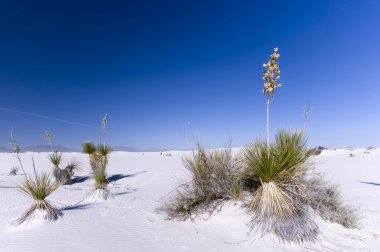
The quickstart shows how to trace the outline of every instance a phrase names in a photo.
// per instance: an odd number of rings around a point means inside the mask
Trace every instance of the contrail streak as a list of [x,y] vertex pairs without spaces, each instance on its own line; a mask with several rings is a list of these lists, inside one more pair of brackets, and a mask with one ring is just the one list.
[[21,111],[16,110],[8,108],[2,107],[0,107],[0,110],[13,113],[16,113],[33,117],[35,117],[43,119],[55,121],[69,124],[78,126],[91,128],[96,129],[98,129],[98,127],[95,127],[91,125],[75,122],[70,121],[52,117],[38,114]]

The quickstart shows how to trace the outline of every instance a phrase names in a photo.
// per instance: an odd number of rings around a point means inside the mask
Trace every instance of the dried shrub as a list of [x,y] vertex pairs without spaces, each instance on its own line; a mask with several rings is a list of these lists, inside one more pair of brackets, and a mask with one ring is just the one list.
[[240,160],[232,155],[232,151],[230,147],[218,150],[208,151],[203,148],[198,144],[197,148],[193,153],[191,157],[187,157],[183,159],[183,163],[191,178],[190,182],[184,184],[176,190],[175,195],[171,197],[160,209],[166,212],[169,219],[177,219],[184,220],[198,216],[200,218],[203,214],[207,217],[211,216],[226,200],[233,199],[240,199],[242,191],[241,187],[240,164]]

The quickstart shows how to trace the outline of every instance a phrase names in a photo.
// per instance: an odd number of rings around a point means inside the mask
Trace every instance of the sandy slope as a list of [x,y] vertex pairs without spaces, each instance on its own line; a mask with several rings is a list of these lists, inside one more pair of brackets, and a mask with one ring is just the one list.
[[[361,208],[363,228],[359,230],[347,230],[338,225],[317,220],[323,233],[318,244],[299,246],[280,243],[271,236],[263,237],[248,233],[247,224],[249,220],[237,203],[232,202],[224,206],[221,212],[207,221],[202,220],[182,222],[164,220],[164,216],[155,212],[160,203],[160,199],[177,186],[179,180],[187,178],[180,161],[185,152],[172,152],[172,157],[162,156],[158,153],[136,153],[116,152],[110,156],[109,175],[114,177],[110,188],[115,197],[107,201],[94,203],[83,200],[92,188],[93,180],[87,177],[90,170],[86,155],[76,153],[64,154],[65,161],[75,158],[82,163],[82,169],[78,174],[77,183],[70,186],[63,186],[50,197],[51,202],[63,209],[64,217],[53,223],[42,222],[26,228],[12,227],[11,223],[19,217],[32,202],[28,197],[18,192],[15,186],[22,181],[23,176],[7,176],[11,165],[17,165],[17,161],[12,154],[0,154],[0,251],[214,251],[372,251],[380,251],[380,150],[372,150],[367,154],[364,149],[351,150],[325,151],[314,160],[317,170],[325,173],[328,178],[340,184],[344,196],[354,205]],[[26,153],[22,155],[27,172],[32,172],[31,158],[33,155],[38,170],[52,171],[46,153]],[[349,153],[353,153],[355,157],[349,157]]]

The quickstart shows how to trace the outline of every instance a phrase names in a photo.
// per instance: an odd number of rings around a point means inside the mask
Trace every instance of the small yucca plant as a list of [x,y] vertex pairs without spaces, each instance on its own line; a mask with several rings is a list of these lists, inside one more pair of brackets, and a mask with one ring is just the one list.
[[17,225],[33,220],[38,211],[43,211],[43,217],[45,220],[54,221],[58,219],[58,218],[64,214],[60,210],[52,206],[46,199],[47,197],[59,188],[59,184],[55,183],[51,181],[50,176],[44,173],[40,174],[40,175],[36,173],[34,178],[27,179],[18,187],[20,191],[28,195],[33,198],[34,202],[30,208],[17,220]]
[[16,176],[18,171],[19,171],[19,167],[15,166],[12,166],[10,171],[9,174],[11,176]]
[[[312,150],[308,149],[306,145],[307,141],[306,136],[301,132],[297,132],[292,134],[281,130],[276,136],[275,143],[271,145],[269,150],[264,142],[259,141],[252,145],[245,148],[243,154],[246,167],[244,177],[249,190],[253,193],[252,199],[247,204],[248,209],[253,212],[254,216],[251,224],[253,228],[259,228],[265,232],[274,232],[283,240],[300,242],[304,241],[314,241],[318,232],[318,228],[314,222],[310,220],[305,203],[305,197],[307,188],[303,182],[304,177],[308,169],[307,160],[312,154]],[[288,232],[293,229],[299,230],[295,233]],[[299,227],[298,223],[303,223],[305,226]]]

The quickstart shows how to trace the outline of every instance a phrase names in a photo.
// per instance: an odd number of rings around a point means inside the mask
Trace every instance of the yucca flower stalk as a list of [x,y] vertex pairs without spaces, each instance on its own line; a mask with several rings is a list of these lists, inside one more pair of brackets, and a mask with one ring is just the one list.
[[274,96],[275,90],[278,88],[282,87],[282,83],[276,83],[279,81],[280,77],[280,71],[278,61],[280,54],[278,54],[278,48],[274,48],[274,53],[270,55],[270,59],[267,63],[263,64],[263,67],[267,69],[263,72],[264,87],[262,91],[266,96],[266,143],[268,151],[269,151],[270,145],[270,138],[269,119],[270,103]]
[[51,149],[51,151],[53,151],[53,147],[52,142],[53,137],[51,133],[47,131],[45,131],[44,134],[44,136],[47,142],[48,142]]
[[102,119],[102,125],[103,141],[103,145],[105,148],[106,144],[106,128],[108,121],[108,117],[106,113],[105,115]]
[[24,174],[26,180],[27,179],[28,179],[23,165],[21,159],[20,155],[19,155],[21,151],[20,145],[16,142],[13,136],[13,128],[11,128],[10,131],[10,135],[11,139],[10,144],[11,144],[13,148],[13,152],[15,153],[17,159]]
[[47,197],[59,188],[59,184],[52,182],[49,175],[45,174],[46,173],[38,174],[36,173],[34,178],[29,179],[25,179],[23,183],[18,187],[20,191],[33,198],[34,202],[30,208],[22,214],[22,216],[17,220],[16,224],[19,225],[25,222],[32,221],[37,215],[42,214],[43,219],[50,221],[54,221],[64,214],[58,209],[52,206],[46,199]]

